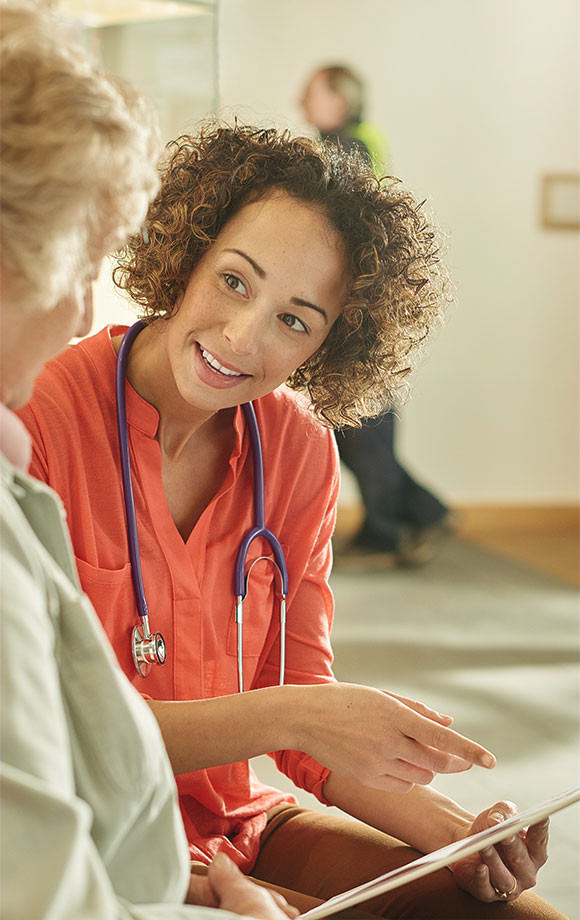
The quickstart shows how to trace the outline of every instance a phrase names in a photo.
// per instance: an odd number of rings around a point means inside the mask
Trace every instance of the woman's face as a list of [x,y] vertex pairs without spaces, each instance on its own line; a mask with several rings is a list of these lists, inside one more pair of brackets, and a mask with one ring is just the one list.
[[168,357],[180,396],[189,404],[211,412],[261,397],[275,389],[320,348],[346,303],[348,288],[343,242],[318,211],[282,193],[275,193],[262,200],[245,206],[228,222],[192,274],[178,310],[166,325]]

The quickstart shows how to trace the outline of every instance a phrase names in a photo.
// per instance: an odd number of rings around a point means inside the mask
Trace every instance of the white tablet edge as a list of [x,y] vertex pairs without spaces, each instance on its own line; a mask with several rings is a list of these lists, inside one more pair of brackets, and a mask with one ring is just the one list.
[[402,867],[398,868],[348,891],[335,896],[322,904],[300,915],[299,920],[320,920],[340,910],[348,908],[431,873],[471,854],[488,847],[512,835],[523,828],[538,823],[550,815],[580,800],[580,787],[559,795],[543,803],[532,807],[507,819],[499,825],[487,829],[427,854]]

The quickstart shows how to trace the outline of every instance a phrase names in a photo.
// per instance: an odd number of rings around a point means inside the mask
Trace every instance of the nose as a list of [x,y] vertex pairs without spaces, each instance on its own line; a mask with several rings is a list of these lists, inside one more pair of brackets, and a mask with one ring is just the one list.
[[79,317],[79,328],[76,334],[79,338],[88,335],[92,327],[94,307],[93,299],[93,286],[91,282],[85,288],[82,295],[81,314]]
[[233,353],[241,355],[253,355],[257,354],[263,327],[263,318],[255,311],[248,308],[235,312],[228,320],[224,329],[224,335],[229,343]]

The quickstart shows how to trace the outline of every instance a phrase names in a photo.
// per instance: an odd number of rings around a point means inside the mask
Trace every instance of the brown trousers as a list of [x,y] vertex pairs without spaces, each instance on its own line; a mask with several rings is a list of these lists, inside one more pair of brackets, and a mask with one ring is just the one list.
[[[312,811],[296,806],[281,805],[269,810],[267,825],[261,837],[260,853],[251,876],[280,889],[289,902],[304,911],[324,900],[409,862],[421,854],[399,841],[358,821]],[[457,886],[451,871],[444,869],[359,905],[361,913],[398,920],[409,918],[416,920],[543,920],[567,920],[561,912],[531,892],[525,892],[515,902],[486,904],[475,899]],[[348,911],[348,917],[356,917],[356,911]]]

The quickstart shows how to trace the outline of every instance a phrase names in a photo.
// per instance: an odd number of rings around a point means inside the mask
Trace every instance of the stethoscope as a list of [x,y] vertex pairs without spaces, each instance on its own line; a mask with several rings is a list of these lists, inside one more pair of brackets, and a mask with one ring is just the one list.
[[[286,599],[288,592],[288,576],[284,554],[279,540],[265,524],[263,453],[254,406],[249,402],[242,404],[252,449],[254,478],[254,526],[244,535],[238,550],[234,571],[235,621],[237,629],[237,654],[238,688],[241,693],[244,689],[243,658],[243,603],[247,593],[250,574],[257,562],[264,560],[272,564],[278,572],[281,587],[280,610],[280,685],[284,685],[286,633]],[[131,642],[133,660],[139,676],[148,677],[153,663],[163,665],[166,660],[166,644],[161,633],[150,633],[149,616],[142,578],[129,450],[125,384],[128,355],[134,340],[147,325],[141,319],[127,330],[119,348],[116,367],[116,408],[122,479],[132,582],[140,623],[133,628]],[[254,560],[245,573],[247,555],[252,542],[260,537],[266,539],[274,556],[260,556]]]

